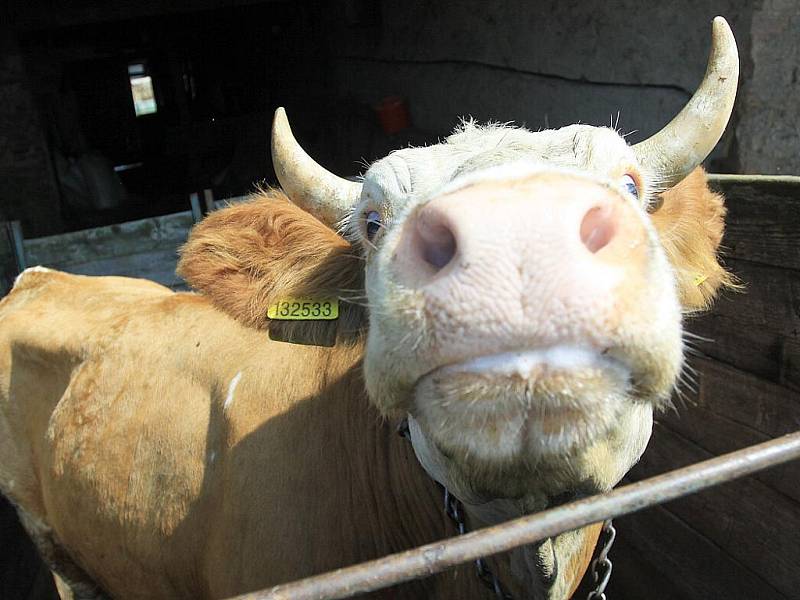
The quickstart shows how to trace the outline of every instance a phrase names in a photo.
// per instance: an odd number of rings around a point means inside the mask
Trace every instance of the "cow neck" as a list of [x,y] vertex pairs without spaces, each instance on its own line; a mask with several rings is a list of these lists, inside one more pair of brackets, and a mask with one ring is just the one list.
[[[472,522],[485,526],[495,525],[527,514],[518,500],[507,498],[495,498],[489,499],[481,497],[450,474],[455,472],[455,468],[435,444],[430,442],[417,421],[409,413],[407,417],[408,429],[408,436],[418,461],[430,478],[438,483],[460,500]],[[553,586],[558,587],[558,564],[555,540],[550,538],[541,543],[518,547],[509,553],[512,576],[525,592],[523,598],[547,598],[548,592],[554,591]],[[502,580],[502,573],[497,574]]]
[[[413,417],[408,418],[411,444],[396,434],[396,429],[378,414],[364,391],[362,364],[358,361],[334,382],[329,382],[320,407],[326,414],[328,432],[342,438],[339,442],[347,447],[348,464],[344,470],[336,453],[330,453],[330,468],[342,474],[341,485],[349,487],[350,506],[346,512],[348,517],[338,521],[339,535],[346,539],[356,536],[361,551],[356,560],[363,561],[437,541],[457,534],[456,528],[442,509],[442,486],[447,487],[464,504],[470,522],[479,526],[492,525],[524,514],[517,501],[503,498],[485,499],[462,487],[448,477],[448,459],[429,441]],[[556,574],[555,546],[550,539],[541,544],[522,547],[509,553],[508,560],[492,561],[502,582],[513,587],[514,598],[546,599]],[[483,586],[476,574],[474,563],[459,566],[459,577],[442,575],[438,583],[432,578],[406,584],[411,597],[430,596],[445,598],[473,597]]]
[[[346,453],[347,461],[342,461],[342,452],[329,452],[329,468],[341,474],[338,480],[343,489],[338,497],[347,497],[350,503],[342,517],[331,522],[332,526],[340,528],[338,535],[345,539],[357,538],[359,551],[358,561],[364,561],[436,541],[454,534],[454,530],[440,509],[441,497],[439,488],[419,467],[406,441],[397,436],[392,425],[380,416],[369,400],[364,389],[362,366],[360,360],[336,381],[329,384],[319,406],[326,414],[327,432]],[[426,596],[429,583],[422,581],[411,585],[411,597]]]

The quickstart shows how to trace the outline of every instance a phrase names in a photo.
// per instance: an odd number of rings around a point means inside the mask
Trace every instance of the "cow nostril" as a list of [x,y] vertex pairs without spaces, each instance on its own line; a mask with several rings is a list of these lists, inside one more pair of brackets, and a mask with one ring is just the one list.
[[581,224],[580,231],[581,240],[588,250],[592,253],[596,253],[604,247],[613,239],[616,230],[613,207],[594,207],[586,213]]
[[450,263],[456,252],[457,245],[455,237],[451,229],[438,219],[421,219],[418,223],[419,242],[421,246],[420,251],[424,260],[438,271]]

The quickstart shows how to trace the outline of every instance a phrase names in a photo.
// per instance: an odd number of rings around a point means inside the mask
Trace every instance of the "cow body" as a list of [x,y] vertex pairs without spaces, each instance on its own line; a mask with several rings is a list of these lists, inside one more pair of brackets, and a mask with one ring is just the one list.
[[[148,281],[114,277],[92,278],[36,268],[24,272],[0,308],[0,490],[15,503],[26,527],[46,561],[79,598],[103,594],[123,598],[218,598],[291,580],[420,545],[456,533],[441,509],[441,490],[421,467],[410,444],[395,434],[397,419],[383,420],[367,397],[362,370],[365,337],[359,323],[365,318],[360,305],[343,303],[340,321],[322,325],[272,322],[267,330],[232,318],[217,306],[243,293],[229,280],[224,288],[235,292],[226,298],[174,292]],[[286,238],[303,237],[312,248],[329,243],[334,234],[276,195],[216,213],[214,219],[224,219],[238,241],[248,237],[233,226],[234,213],[245,217],[279,206],[298,219],[301,231],[289,231],[283,213],[277,219]],[[479,598],[486,594],[469,564],[456,571],[389,591],[387,597]],[[599,531],[593,527],[556,540],[567,558],[559,567],[562,598],[579,583]],[[707,191],[700,171],[667,195],[673,207],[692,201],[694,221],[721,219],[720,197]],[[309,338],[308,327],[334,327],[334,347],[290,343]],[[353,250],[343,243],[338,254],[304,256],[323,273]],[[531,556],[511,556],[494,563],[507,585],[514,586],[513,563],[531,561]],[[624,471],[605,449],[589,456],[594,469]],[[473,528],[510,516],[505,507],[488,506],[493,514],[471,516]],[[623,466],[636,460],[641,442],[624,452]],[[646,419],[629,426],[647,439],[650,423]],[[558,481],[558,473],[538,471],[543,484]],[[552,582],[525,581],[544,594]],[[554,548],[529,548],[535,559]],[[228,312],[246,309],[228,304]]]
[[[361,374],[359,342],[334,349],[273,342],[267,333],[242,326],[196,295],[172,292],[150,282],[117,278],[89,278],[54,272],[27,272],[0,308],[2,373],[0,435],[3,490],[22,511],[27,528],[50,563],[69,583],[96,584],[106,593],[119,598],[219,598],[365,560],[448,535],[446,520],[440,510],[440,492],[416,464],[409,445],[391,431],[365,399]],[[477,580],[462,573],[440,597],[465,598]]]
[[[725,21],[716,19],[709,69],[697,93],[667,128],[634,147],[613,129],[576,125],[548,132],[468,122],[434,147],[402,149],[371,165],[360,183],[343,180],[321,168],[297,145],[281,108],[275,115],[272,158],[282,187],[212,214],[196,227],[183,248],[178,271],[201,295],[174,294],[155,284],[115,278],[92,279],[33,269],[25,272],[0,309],[0,490],[13,501],[41,552],[72,592],[87,598],[100,592],[123,598],[221,597],[275,584],[419,545],[452,533],[440,508],[438,481],[463,502],[469,526],[480,527],[612,488],[639,458],[650,436],[653,411],[668,404],[683,369],[682,315],[702,309],[731,278],[717,260],[724,213],[721,197],[708,190],[700,162],[716,144],[730,115],[739,71],[735,44]],[[587,564],[598,533],[597,525],[522,547],[492,564],[514,597],[538,600],[569,598]],[[485,592],[468,566],[454,572],[383,593],[389,597],[479,598]],[[341,298],[342,310],[337,321],[283,322],[268,318],[268,306],[283,299]],[[411,445],[392,432],[407,417]]]

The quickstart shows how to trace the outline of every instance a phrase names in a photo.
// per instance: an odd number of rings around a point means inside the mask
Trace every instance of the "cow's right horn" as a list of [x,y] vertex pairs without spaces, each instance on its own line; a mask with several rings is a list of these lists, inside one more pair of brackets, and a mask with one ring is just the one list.
[[659,187],[668,188],[679,182],[703,161],[718,142],[726,127],[732,111],[738,83],[739,63],[736,42],[729,26],[724,18],[716,17],[713,22],[711,51],[704,79],[693,96],[677,116],[663,129],[649,138],[635,145],[633,149],[639,161],[657,180]]
[[303,150],[294,137],[283,107],[276,109],[273,123],[271,147],[274,168],[277,178],[283,189],[293,202],[309,212],[326,224],[334,228],[339,224],[359,198],[362,185],[339,177],[325,169],[317,163]]

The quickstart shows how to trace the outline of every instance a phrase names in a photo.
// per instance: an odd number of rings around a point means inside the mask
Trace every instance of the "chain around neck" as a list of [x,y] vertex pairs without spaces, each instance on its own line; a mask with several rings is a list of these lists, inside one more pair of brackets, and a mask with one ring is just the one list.
[[[610,518],[604,522],[602,532],[607,538],[598,556],[591,562],[590,570],[596,587],[587,595],[587,600],[608,600],[605,591],[609,583],[613,566],[608,554],[616,538],[616,531]],[[499,600],[514,600],[513,596],[494,573],[482,557],[475,561],[477,577],[495,596]],[[443,484],[433,479],[443,489],[444,512],[454,524],[460,536],[468,531],[465,523],[463,503],[456,497]],[[397,433],[411,443],[411,438],[408,420],[404,418],[397,427]]]

